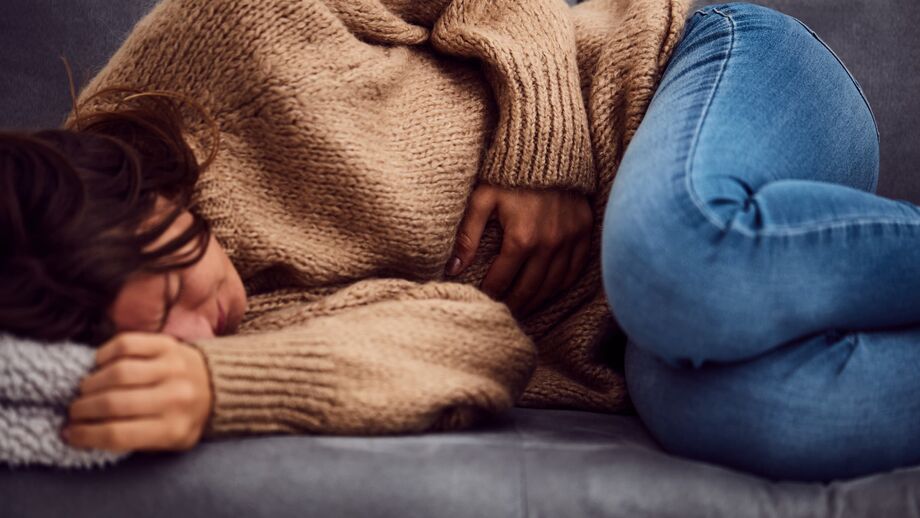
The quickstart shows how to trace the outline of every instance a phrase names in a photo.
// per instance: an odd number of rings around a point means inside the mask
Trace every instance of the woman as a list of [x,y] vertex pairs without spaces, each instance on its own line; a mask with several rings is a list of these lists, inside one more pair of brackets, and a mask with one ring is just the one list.
[[[190,448],[202,438],[253,433],[383,434],[464,427],[513,405],[562,406],[609,412],[626,409],[625,382],[615,364],[614,324],[601,284],[599,219],[618,162],[683,26],[685,7],[672,1],[593,0],[575,9],[555,0],[446,0],[427,2],[380,0],[229,1],[164,0],[140,22],[108,63],[81,93],[63,129],[2,138],[0,328],[24,337],[46,340],[72,339],[98,346],[95,371],[83,380],[64,431],[70,445],[119,451]],[[455,251],[461,262],[459,271],[444,272]]]
[[[701,89],[691,71],[709,66],[725,41],[694,27],[715,8],[696,13],[658,92],[657,81],[684,27],[684,8],[679,3],[590,1],[571,10],[551,1],[387,3],[341,0],[326,2],[215,3],[207,11],[182,1],[165,2],[146,18],[82,95],[81,109],[99,116],[72,115],[65,133],[42,133],[14,148],[40,147],[18,163],[20,172],[40,164],[81,178],[91,199],[76,204],[64,178],[40,191],[29,178],[14,185],[25,208],[9,220],[43,222],[10,234],[21,249],[36,250],[35,235],[54,234],[52,254],[20,261],[20,272],[41,273],[63,285],[49,303],[47,281],[17,299],[41,301],[3,321],[3,327],[41,338],[79,337],[100,344],[97,372],[83,380],[81,397],[71,405],[70,443],[113,449],[189,448],[204,436],[269,432],[388,433],[460,427],[516,404],[618,411],[626,405],[611,338],[614,329],[604,292],[628,333],[648,351],[670,338],[656,321],[681,323],[686,309],[669,295],[650,312],[643,290],[681,289],[670,268],[684,249],[665,226],[656,247],[647,240],[666,215],[633,210],[664,177],[689,139],[666,121],[689,119],[697,105],[674,93]],[[183,92],[214,114],[220,136],[210,139],[207,118],[184,112],[188,143],[164,104],[127,111],[101,101],[109,84]],[[657,436],[698,423],[658,400],[672,384],[666,370],[635,362],[630,356],[640,412]],[[737,3],[720,8],[726,19],[751,17],[796,45],[774,48],[767,38],[749,46],[787,55],[827,59],[786,16]],[[654,92],[657,97],[631,148],[624,174],[606,210],[610,182]],[[199,179],[194,157],[219,140],[222,153],[212,153]],[[441,271],[454,249],[460,262],[456,282],[448,282]],[[755,31],[742,23],[724,32],[744,43]],[[811,89],[814,71],[798,70],[787,79]],[[604,283],[600,275],[600,226],[590,224],[604,216]],[[124,102],[152,101],[165,92],[131,96]],[[726,71],[745,63],[725,53]],[[747,145],[746,151],[775,152],[764,143]],[[760,436],[763,453],[771,451],[770,437]],[[709,452],[703,458],[738,464]],[[694,455],[699,437],[682,451]],[[761,80],[735,79],[747,88]]]

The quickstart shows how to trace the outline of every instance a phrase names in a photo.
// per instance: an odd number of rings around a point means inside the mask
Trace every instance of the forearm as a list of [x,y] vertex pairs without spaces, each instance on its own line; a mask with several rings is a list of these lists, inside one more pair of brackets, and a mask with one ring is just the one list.
[[[493,301],[471,286],[436,282],[420,285],[402,280],[395,292],[378,301],[370,294],[358,296],[341,295],[333,304],[302,306],[271,317],[275,322],[300,320],[297,324],[274,331],[204,340],[196,344],[206,356],[214,388],[215,404],[205,435],[210,437],[251,433],[383,434],[466,427],[482,415],[495,414],[511,407],[524,388],[535,365],[535,348],[503,304]],[[364,287],[353,287],[351,295]]]

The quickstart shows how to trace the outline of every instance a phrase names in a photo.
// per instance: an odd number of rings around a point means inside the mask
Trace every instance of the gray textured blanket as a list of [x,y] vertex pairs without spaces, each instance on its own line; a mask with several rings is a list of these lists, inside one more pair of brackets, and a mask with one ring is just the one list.
[[67,468],[88,468],[113,464],[129,454],[98,450],[75,449],[64,442],[58,434],[66,418],[67,405],[76,397],[80,380],[93,368],[95,350],[87,346],[66,342],[48,344],[31,341],[0,333],[0,463],[13,466],[40,465]]

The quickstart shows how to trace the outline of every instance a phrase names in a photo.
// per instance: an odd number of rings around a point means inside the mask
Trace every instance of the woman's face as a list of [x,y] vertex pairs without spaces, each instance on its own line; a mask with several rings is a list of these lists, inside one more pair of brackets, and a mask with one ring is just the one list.
[[[186,341],[231,334],[236,331],[247,308],[246,294],[239,274],[212,234],[206,252],[198,262],[185,268],[157,274],[143,273],[135,274],[126,282],[109,311],[109,315],[119,332],[130,331],[159,332]],[[192,215],[186,210],[151,247],[156,248],[179,234],[192,223]],[[180,254],[194,248],[197,240],[192,240]],[[167,205],[160,199],[158,210]]]

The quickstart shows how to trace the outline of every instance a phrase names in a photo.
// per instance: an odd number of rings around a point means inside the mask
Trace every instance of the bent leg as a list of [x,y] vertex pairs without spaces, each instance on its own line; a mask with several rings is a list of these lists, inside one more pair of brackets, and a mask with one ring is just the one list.
[[698,368],[675,367],[632,343],[627,344],[626,373],[628,388],[639,415],[655,437],[670,452],[695,459],[721,464],[775,479],[822,481],[859,476],[920,463],[920,349],[920,326],[908,329],[836,335],[826,334],[790,343],[753,360],[732,364],[708,364]]
[[614,316],[634,342],[671,362],[732,361],[754,357],[788,342],[832,329],[857,330],[920,323],[920,207],[874,195],[878,170],[878,136],[874,118],[857,84],[834,54],[811,31],[795,19],[764,7],[738,3],[703,8],[691,17],[646,114],[623,159],[610,194],[603,224],[602,267],[605,290]]

